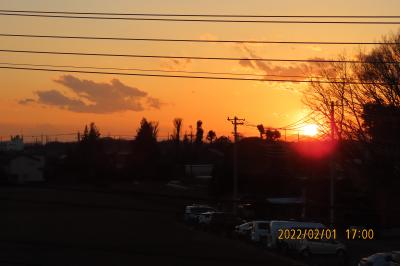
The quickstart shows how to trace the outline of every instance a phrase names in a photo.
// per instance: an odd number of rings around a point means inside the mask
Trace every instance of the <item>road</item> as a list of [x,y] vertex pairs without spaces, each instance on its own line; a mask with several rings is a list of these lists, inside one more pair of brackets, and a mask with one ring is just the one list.
[[183,224],[177,217],[185,202],[177,199],[146,197],[142,195],[108,193],[73,190],[63,190],[48,188],[0,187],[1,232],[0,243],[0,265],[52,265],[59,266],[104,265],[210,265],[267,265],[271,266],[298,265],[295,261],[274,254],[247,244],[195,230]]

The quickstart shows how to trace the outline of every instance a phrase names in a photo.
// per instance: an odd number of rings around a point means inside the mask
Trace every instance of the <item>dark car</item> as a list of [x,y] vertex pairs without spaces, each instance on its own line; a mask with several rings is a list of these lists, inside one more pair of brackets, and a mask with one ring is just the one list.
[[229,236],[233,236],[232,235],[237,225],[242,223],[244,221],[232,213],[220,212],[212,212],[214,213],[210,213],[211,217],[209,222],[207,226],[207,229],[213,232],[214,232]]

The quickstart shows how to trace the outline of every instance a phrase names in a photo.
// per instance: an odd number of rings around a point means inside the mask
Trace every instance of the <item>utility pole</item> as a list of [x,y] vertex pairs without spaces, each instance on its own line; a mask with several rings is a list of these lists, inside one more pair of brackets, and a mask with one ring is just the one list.
[[333,101],[331,101],[330,112],[330,117],[331,137],[331,143],[332,149],[330,161],[330,222],[332,226],[334,223],[334,217],[335,217],[334,213],[334,209],[335,193],[334,194],[335,188],[335,182],[334,155],[334,140],[335,136],[334,135],[335,127],[334,112],[334,108],[335,106]]
[[245,120],[246,119],[239,119],[236,115],[233,119],[227,118],[228,122],[229,121],[233,124],[234,128],[234,144],[233,165],[233,211],[235,215],[237,212],[237,203],[236,205],[238,190],[238,158],[237,154],[238,152],[237,145],[238,139],[237,126],[239,125],[243,125]]
[[190,142],[192,145],[193,141],[193,137],[194,135],[193,134],[193,130],[192,125],[189,126],[190,130],[190,136],[189,134],[190,138]]
[[193,175],[193,146],[193,129],[192,125],[189,126],[190,130],[190,136],[189,134],[190,138],[190,176],[192,179]]

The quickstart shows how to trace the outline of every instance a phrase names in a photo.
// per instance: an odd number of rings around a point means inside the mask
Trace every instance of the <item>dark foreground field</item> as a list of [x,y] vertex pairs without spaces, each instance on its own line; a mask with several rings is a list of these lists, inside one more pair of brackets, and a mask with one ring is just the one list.
[[44,265],[67,266],[94,265],[248,265],[297,265],[293,260],[282,258],[274,254],[246,244],[192,229],[179,221],[178,215],[186,201],[153,196],[148,197],[142,194],[128,193],[121,195],[115,193],[93,192],[64,189],[2,187],[0,191],[0,265]]

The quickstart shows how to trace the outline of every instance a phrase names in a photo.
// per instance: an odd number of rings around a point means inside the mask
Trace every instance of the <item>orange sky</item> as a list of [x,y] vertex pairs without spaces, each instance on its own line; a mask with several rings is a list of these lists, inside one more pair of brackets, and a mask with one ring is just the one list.
[[[160,122],[160,136],[164,137],[171,133],[172,120],[176,117],[183,118],[185,131],[199,119],[203,121],[204,130],[214,129],[218,135],[229,135],[233,128],[226,120],[227,116],[236,115],[250,122],[279,127],[297,120],[308,112],[301,102],[301,85],[290,83],[203,80],[72,74],[74,86],[84,86],[90,81],[94,87],[110,83],[114,79],[118,80],[119,87],[137,88],[139,92],[147,94],[136,99],[134,105],[140,104],[144,110],[135,111],[118,104],[122,98],[109,94],[90,95],[102,106],[110,110],[105,113],[94,110],[74,108],[68,110],[38,102],[40,92],[55,91],[68,98],[89,103],[88,97],[80,97],[67,86],[62,73],[32,72],[1,69],[0,74],[1,86],[0,95],[0,137],[18,133],[31,134],[50,134],[75,131],[83,128],[84,124],[94,120],[103,134],[134,134],[142,117]],[[104,36],[166,38],[279,40],[342,41],[378,41],[381,35],[398,29],[393,25],[355,25],[253,24],[175,23],[124,21],[102,21],[7,17],[0,17],[1,33]],[[400,8],[400,1],[390,1],[331,1],[186,1],[106,1],[4,1],[0,2],[0,9],[106,12],[248,14],[269,15],[395,15]],[[1,37],[0,49],[19,49],[113,53],[239,57],[250,56],[243,46],[231,44],[201,44],[64,40],[28,39]],[[232,72],[266,74],[263,70],[250,68],[238,62],[195,61],[174,63],[170,60],[125,58],[85,57],[53,55],[36,55],[1,53],[1,62],[131,68],[166,69],[197,71]],[[250,51],[260,57],[280,58],[295,58],[332,57],[341,52],[352,54],[358,47],[323,46],[265,45],[247,45]],[[296,68],[297,64],[266,64],[270,71],[289,74]],[[151,108],[147,102],[149,97],[160,101],[160,108]],[[243,127],[239,130],[247,135],[254,135],[258,132],[253,128]],[[35,101],[23,105],[18,102],[27,99]]]

